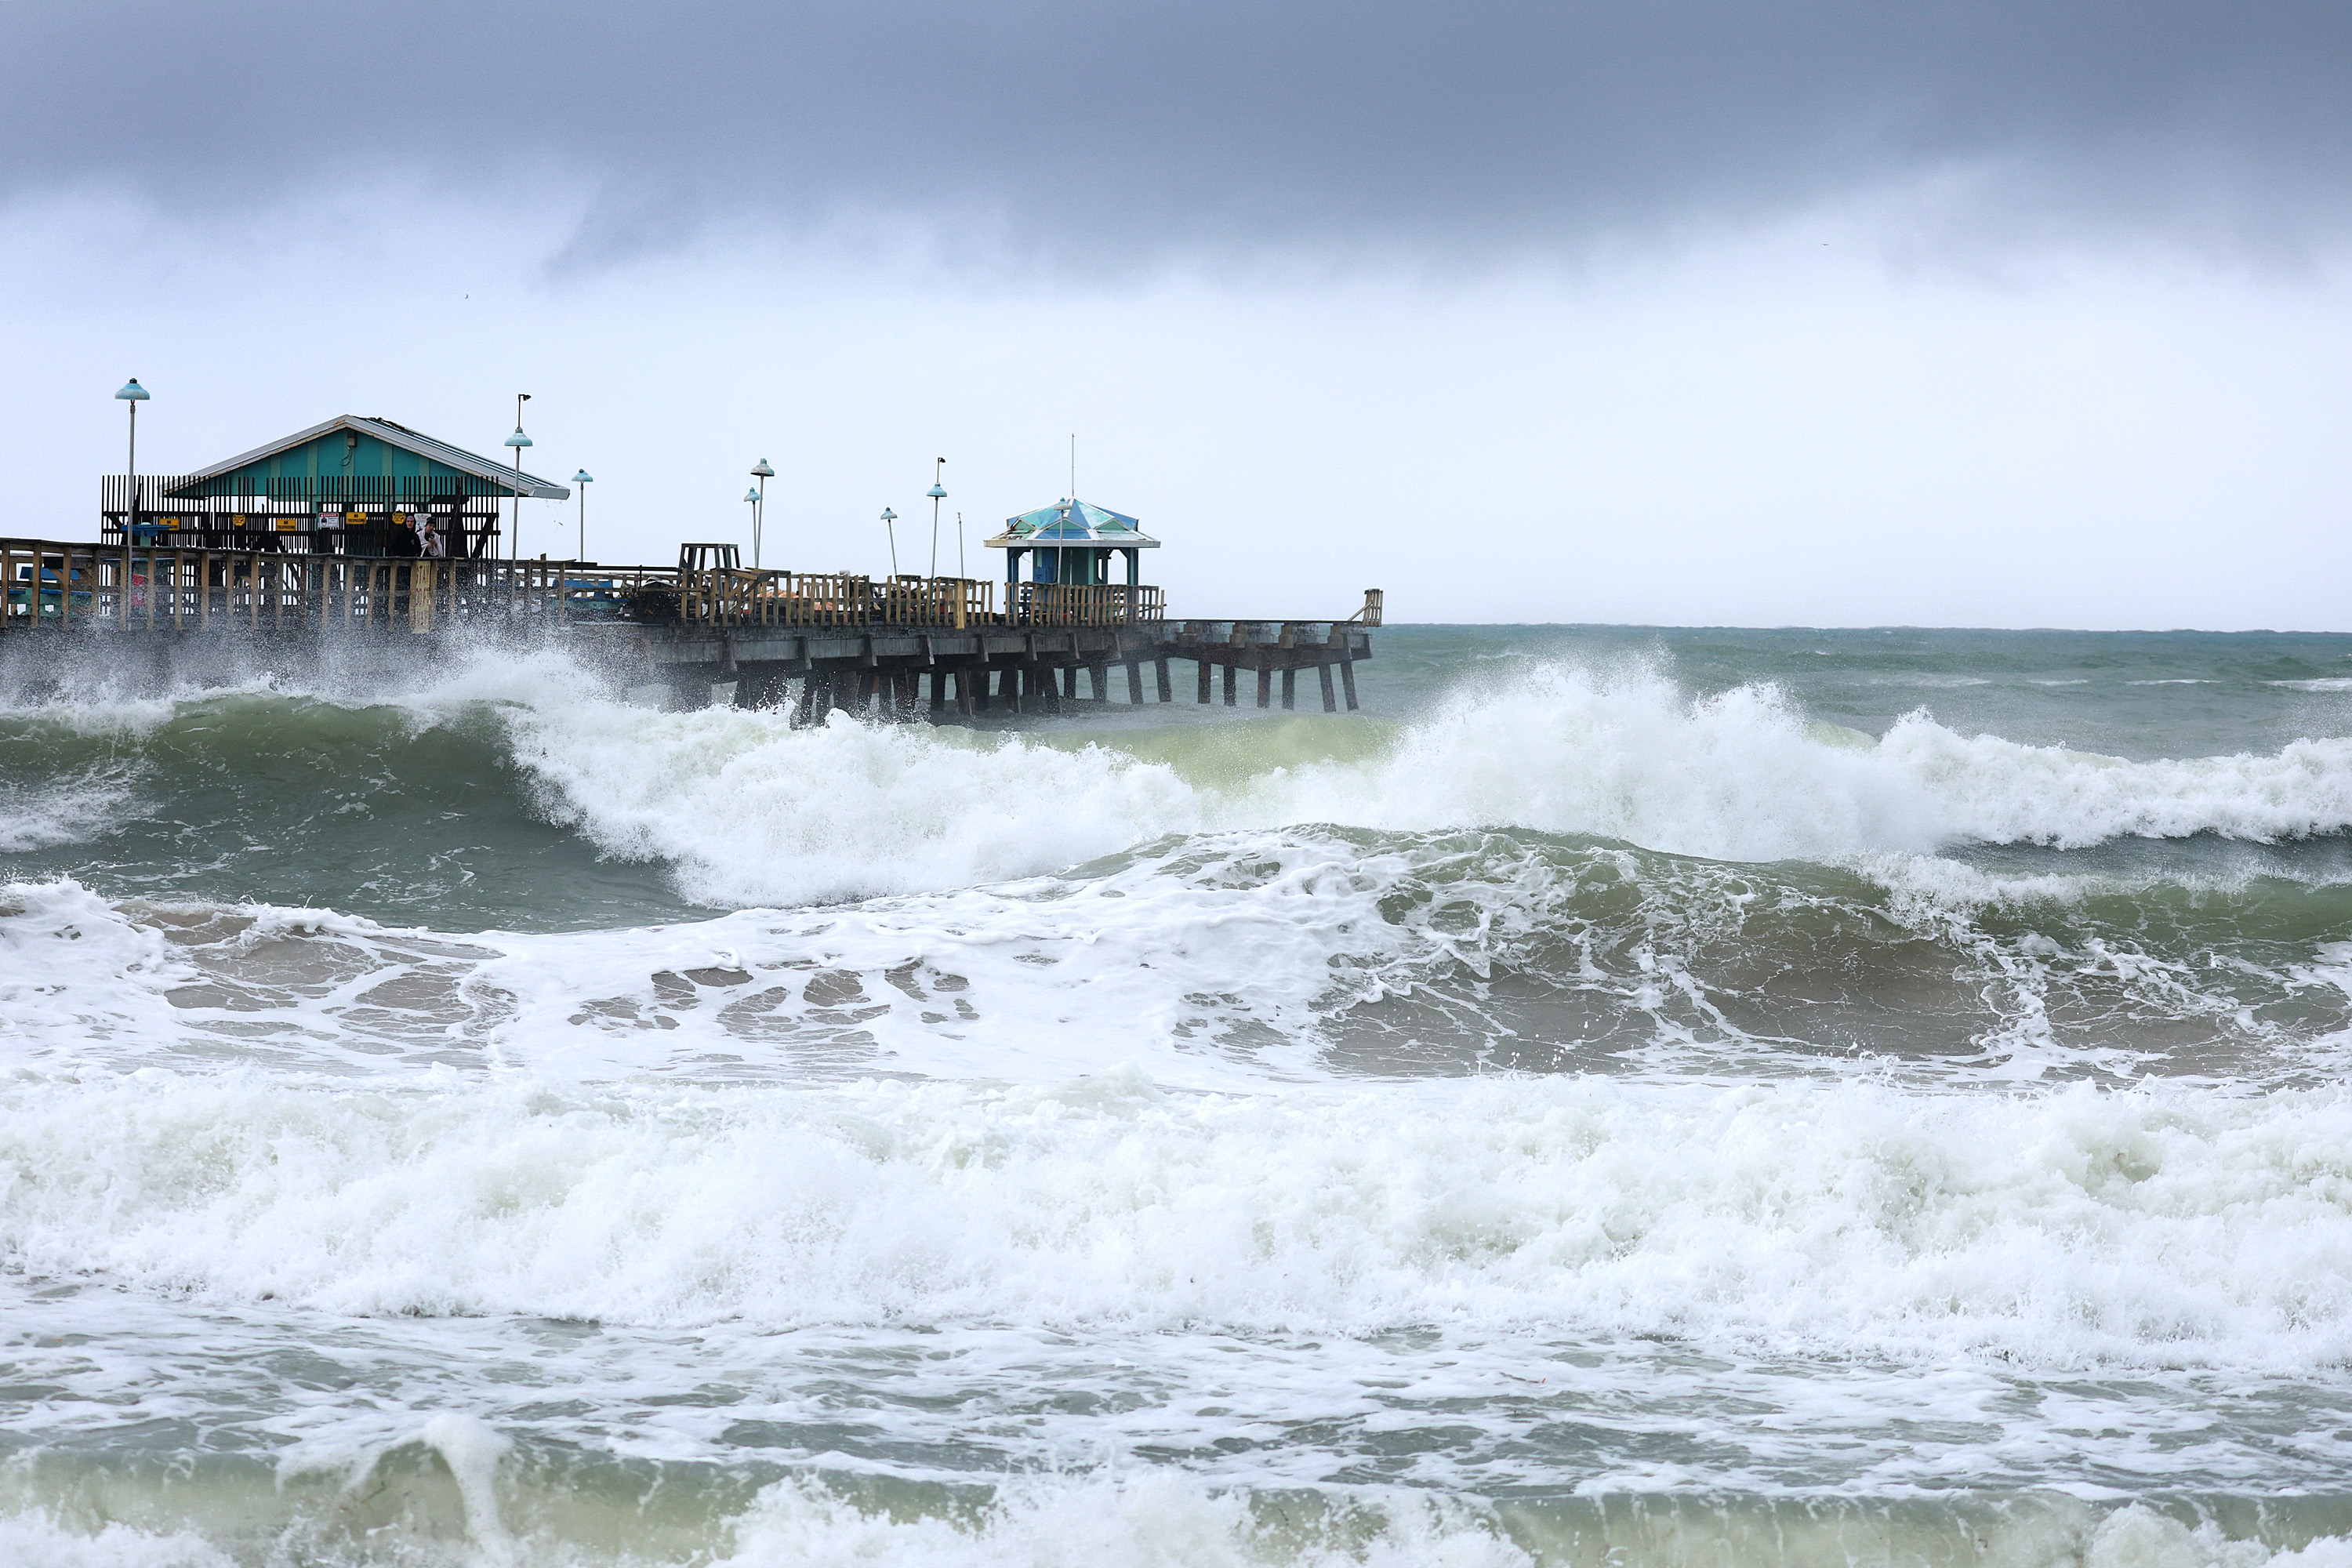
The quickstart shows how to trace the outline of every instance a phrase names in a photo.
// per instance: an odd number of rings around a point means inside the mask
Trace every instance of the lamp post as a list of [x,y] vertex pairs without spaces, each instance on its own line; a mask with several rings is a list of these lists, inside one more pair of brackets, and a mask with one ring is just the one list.
[[933,486],[926,492],[932,500],[934,509],[929,572],[930,576],[936,578],[940,503],[947,494],[940,481],[945,459],[940,458],[935,460],[935,477]]
[[136,413],[139,403],[150,399],[150,395],[134,377],[114,395],[117,399],[126,401],[129,405],[129,448],[127,463],[130,491],[124,528],[124,543],[129,544],[135,541],[133,532],[138,509],[138,489],[136,478]]
[[520,560],[520,501],[521,498],[521,471],[520,466],[520,450],[534,444],[522,429],[521,405],[530,400],[531,395],[519,394],[517,397],[517,424],[513,434],[507,437],[504,444],[513,450],[513,464],[515,471],[513,518],[509,540],[509,559]]
[[964,545],[964,520],[961,510],[958,514],[958,549],[959,578],[967,578],[968,574],[965,564]]
[[593,481],[593,478],[583,468],[574,473],[573,481],[579,488],[579,559],[585,561],[584,538],[584,504],[586,486]]
[[766,478],[773,476],[774,471],[766,459],[762,457],[750,472],[757,480],[757,498],[754,503],[752,541],[755,570],[761,565],[761,544],[764,512],[764,482]]
[[755,556],[755,569],[757,564],[757,552],[759,505],[761,498],[757,489],[747,489],[742,500],[752,509],[752,525]]
[[891,573],[893,577],[898,576],[898,567],[895,552],[895,522],[898,514],[887,507],[879,519],[884,521],[888,534],[890,551]]

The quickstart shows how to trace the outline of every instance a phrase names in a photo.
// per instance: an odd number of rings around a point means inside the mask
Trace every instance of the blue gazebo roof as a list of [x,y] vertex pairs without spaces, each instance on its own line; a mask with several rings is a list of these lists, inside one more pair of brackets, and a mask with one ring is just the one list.
[[1158,548],[1160,542],[1143,533],[1137,519],[1088,502],[1065,498],[1051,505],[1008,519],[1004,531],[983,542],[986,546],[1002,548],[1010,546]]

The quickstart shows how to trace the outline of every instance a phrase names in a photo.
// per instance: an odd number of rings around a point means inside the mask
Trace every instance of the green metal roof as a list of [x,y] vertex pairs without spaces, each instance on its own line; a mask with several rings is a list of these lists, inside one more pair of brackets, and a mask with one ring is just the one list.
[[1002,548],[1010,546],[1158,548],[1160,542],[1143,533],[1137,519],[1092,503],[1065,498],[1051,505],[1008,519],[1004,531],[983,542],[986,546]]
[[317,492],[323,500],[344,493],[354,484],[433,490],[453,486],[470,495],[518,495],[533,499],[568,499],[570,489],[430,437],[389,420],[345,415],[184,477],[166,495],[174,499],[247,493]]

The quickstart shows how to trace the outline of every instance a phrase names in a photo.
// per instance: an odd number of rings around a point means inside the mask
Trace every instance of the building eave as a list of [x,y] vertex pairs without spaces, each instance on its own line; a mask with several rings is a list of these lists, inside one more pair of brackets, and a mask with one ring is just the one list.
[[386,420],[345,414],[236,457],[181,477],[181,489],[246,468],[341,429],[356,431],[498,486],[502,494],[530,499],[563,500],[571,497],[570,488],[472,454]]

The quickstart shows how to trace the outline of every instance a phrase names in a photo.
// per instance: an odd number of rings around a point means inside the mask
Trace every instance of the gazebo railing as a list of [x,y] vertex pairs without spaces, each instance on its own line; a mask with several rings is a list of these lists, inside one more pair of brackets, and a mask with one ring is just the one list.
[[1158,586],[1115,584],[1090,585],[1015,583],[1009,607],[1015,620],[1024,625],[1072,626],[1116,625],[1164,618],[1164,595]]

